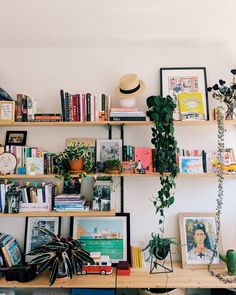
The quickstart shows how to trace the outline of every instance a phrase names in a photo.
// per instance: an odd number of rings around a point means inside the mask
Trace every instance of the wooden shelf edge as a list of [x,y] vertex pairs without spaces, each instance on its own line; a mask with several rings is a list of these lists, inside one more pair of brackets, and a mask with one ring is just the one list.
[[[49,179],[56,178],[55,174],[35,175],[12,174],[11,174],[9,175],[0,175],[0,179]],[[158,177],[161,175],[158,173],[154,172],[152,173],[141,174],[129,173],[111,174],[101,173],[93,174],[89,174],[89,176],[93,176],[95,177],[100,176],[125,177]],[[218,175],[215,173],[196,173],[190,174],[184,173],[180,173],[179,172],[178,177],[205,177],[215,177]],[[236,177],[236,174],[228,174],[226,173],[222,175],[227,178],[228,177]],[[78,177],[78,174],[73,174],[72,177]]]
[[109,211],[84,211],[78,212],[73,211],[59,212],[53,211],[43,212],[37,211],[39,212],[28,212],[12,213],[14,214],[8,213],[0,213],[0,217],[22,217],[41,216],[62,216],[66,217],[75,216],[81,217],[90,216],[90,217],[115,216],[116,212],[115,209],[113,209]]
[[[50,126],[54,127],[61,126],[82,126],[86,127],[93,126],[106,126],[110,125],[115,126],[119,126],[123,125],[128,126],[152,126],[154,122],[150,121],[105,121],[103,122],[16,122],[8,123],[0,122],[0,126],[4,126],[9,127],[7,126],[16,127],[22,127],[27,126],[25,127]],[[196,125],[196,126],[201,125],[217,125],[217,124],[216,120],[202,121],[191,121],[185,120],[187,121],[174,121],[175,126],[187,126],[187,125],[191,126]],[[236,120],[226,120],[224,121],[225,125],[236,125]]]

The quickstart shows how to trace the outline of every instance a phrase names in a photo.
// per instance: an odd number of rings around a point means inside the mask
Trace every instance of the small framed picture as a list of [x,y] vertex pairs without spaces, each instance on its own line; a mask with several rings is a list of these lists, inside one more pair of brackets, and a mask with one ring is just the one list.
[[203,173],[203,166],[202,157],[200,156],[180,156],[179,159],[179,164],[180,172],[183,173],[190,174],[199,173]]
[[120,139],[110,139],[102,140],[98,139],[96,145],[96,158],[97,162],[105,162],[108,160],[118,160],[122,161],[122,140]]
[[[39,231],[38,227],[44,227],[49,230],[53,232],[57,235],[60,234],[60,224],[61,218],[59,217],[28,217],[26,218],[25,239],[25,255],[29,252],[33,249],[39,246],[47,243],[50,242],[51,238],[49,236],[45,235],[40,231]],[[26,255],[26,261],[32,260],[32,256],[28,256]]]
[[79,239],[83,245],[83,248],[89,252],[98,252],[102,255],[106,255],[110,257],[112,263],[116,264],[121,260],[130,261],[130,218],[129,213],[117,213],[116,216],[102,217],[72,217],[71,225],[71,229],[73,238]]
[[[214,252],[216,232],[216,213],[179,213],[179,219],[180,237],[181,243],[182,265],[183,268],[195,269],[193,268],[207,268],[208,265],[212,257]],[[218,268],[223,267],[223,263],[220,261],[219,254],[222,250],[221,239],[216,251],[216,254],[213,260],[212,267]]]
[[177,106],[174,112],[174,120],[209,120],[208,94],[207,90],[206,67],[188,67],[186,68],[160,68],[160,90],[161,96],[165,97],[169,94],[173,99]]
[[5,145],[15,145],[22,146],[26,145],[27,131],[8,131],[7,130],[6,135]]
[[0,122],[9,123],[10,123],[14,122],[15,110],[15,102],[13,101],[0,101]]

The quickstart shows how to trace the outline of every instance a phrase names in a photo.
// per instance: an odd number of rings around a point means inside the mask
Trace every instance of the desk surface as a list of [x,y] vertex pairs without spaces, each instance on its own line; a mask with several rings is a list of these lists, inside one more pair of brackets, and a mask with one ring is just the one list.
[[[174,272],[165,274],[150,274],[148,270],[144,271],[136,270],[132,270],[130,276],[117,276],[114,268],[112,275],[81,275],[75,276],[71,279],[67,278],[56,281],[52,288],[166,288],[164,287],[173,288],[236,288],[236,283],[226,284],[209,274],[207,270],[187,270],[181,268],[180,264],[174,264]],[[24,283],[13,281],[7,281],[3,278],[0,278],[0,286],[3,288],[45,288],[49,287],[49,273],[45,272],[34,280],[30,282]],[[222,272],[225,270],[217,270],[217,272]]]

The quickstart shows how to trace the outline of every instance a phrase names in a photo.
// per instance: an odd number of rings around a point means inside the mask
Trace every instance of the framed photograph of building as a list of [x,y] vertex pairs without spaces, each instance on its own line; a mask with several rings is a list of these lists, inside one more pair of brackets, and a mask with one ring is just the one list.
[[185,68],[160,68],[160,92],[161,96],[165,97],[169,94],[173,99],[177,106],[174,112],[174,120],[209,120],[208,94],[207,90],[206,67],[187,67]]
[[[182,265],[183,268],[193,269],[198,268],[207,268],[209,263],[213,257],[215,245],[216,231],[216,217],[215,213],[179,213],[179,219],[180,237],[181,243]],[[219,254],[222,250],[221,240],[220,240],[212,263],[212,267],[218,268],[223,267],[223,263],[220,261]]]
[[26,145],[27,131],[8,131],[7,130],[6,135],[5,145],[15,145],[22,146]]
[[122,161],[122,140],[120,139],[106,139],[104,140],[98,139],[96,143],[96,158],[97,162],[105,162],[108,160],[118,160]]
[[[38,228],[40,227],[44,227],[49,230],[55,233],[56,234],[60,234],[60,224],[61,218],[59,217],[28,217],[26,218],[25,239],[25,254],[26,254],[33,249],[41,245],[43,245],[49,242],[50,242],[51,238],[48,236],[43,234]],[[26,261],[28,261],[32,259],[32,257],[26,255]]]
[[129,213],[117,213],[116,216],[102,217],[72,217],[71,224],[72,237],[80,240],[83,244],[83,248],[89,252],[96,252],[101,254],[99,255],[108,255],[114,264],[118,263],[121,260],[126,260],[130,262],[130,218]]

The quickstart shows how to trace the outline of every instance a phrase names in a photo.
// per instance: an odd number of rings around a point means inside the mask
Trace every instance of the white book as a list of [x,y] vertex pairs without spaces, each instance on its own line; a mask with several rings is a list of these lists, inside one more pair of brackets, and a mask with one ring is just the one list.
[[43,157],[29,157],[27,158],[26,159],[26,170],[27,174],[32,175],[37,175],[44,174],[44,161]]

